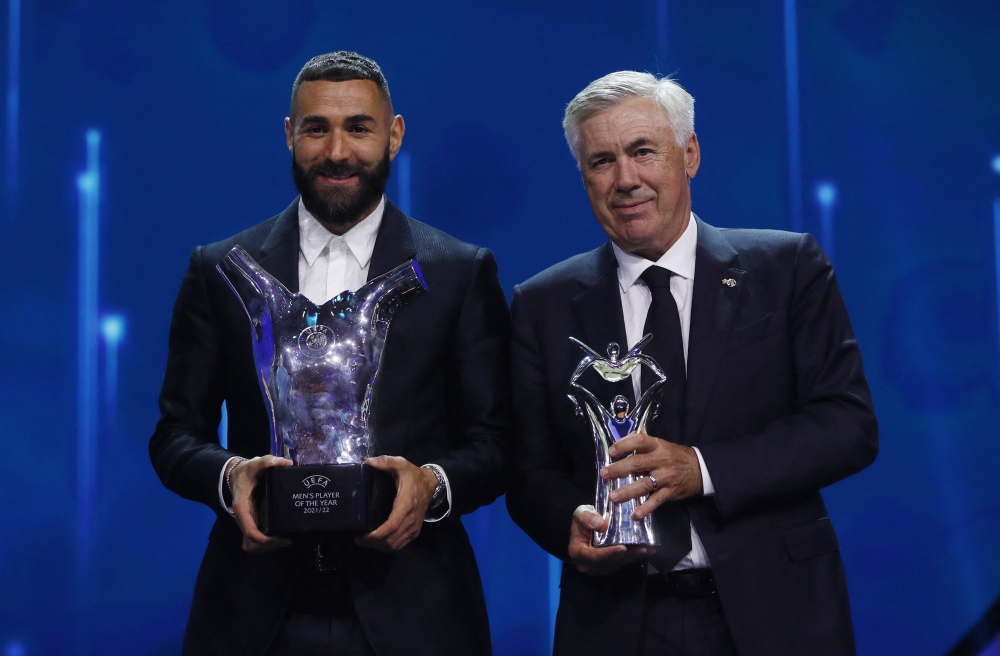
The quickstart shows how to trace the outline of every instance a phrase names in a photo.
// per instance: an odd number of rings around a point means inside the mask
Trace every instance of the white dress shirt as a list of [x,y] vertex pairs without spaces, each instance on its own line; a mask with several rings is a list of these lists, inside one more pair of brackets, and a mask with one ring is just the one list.
[[[625,252],[613,243],[613,248],[618,264],[618,277],[629,350],[642,338],[646,316],[652,301],[651,291],[639,277],[649,266],[658,266],[669,270],[674,274],[670,279],[670,290],[678,308],[685,361],[687,360],[697,244],[697,225],[692,213],[687,228],[666,253],[656,262]],[[677,564],[674,569],[706,568],[710,566],[707,554],[692,522],[691,529],[692,551]],[[707,496],[714,495],[714,486],[700,451],[693,447],[697,455],[703,480],[703,494]],[[641,396],[641,367],[632,372],[632,380],[636,400]]]
[[321,305],[345,290],[357,290],[366,283],[374,246],[381,223],[385,205],[384,196],[377,208],[343,235],[334,235],[309,213],[300,199],[298,207],[299,241],[298,274],[300,292],[315,304]]
[[[299,244],[298,270],[299,292],[317,305],[321,305],[345,290],[357,290],[367,282],[372,255],[385,208],[384,196],[374,211],[342,235],[335,235],[325,228],[305,207],[300,198],[298,205]],[[424,519],[429,522],[441,521],[451,513],[451,491],[447,475],[441,467],[435,464],[424,465],[440,473],[445,483],[445,512],[438,517]],[[226,506],[222,492],[225,471],[235,457],[227,460],[220,474],[218,489],[221,505],[232,515],[232,508]]]

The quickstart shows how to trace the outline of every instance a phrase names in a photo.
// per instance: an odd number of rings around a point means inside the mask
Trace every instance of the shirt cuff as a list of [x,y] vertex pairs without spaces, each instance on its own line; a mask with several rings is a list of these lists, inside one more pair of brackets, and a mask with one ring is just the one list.
[[[436,464],[426,464],[421,467],[431,469],[438,473],[443,478],[445,486],[445,503],[437,511],[440,515],[436,517],[425,517],[423,522],[432,523],[440,521],[448,517],[450,514],[452,503],[452,497],[449,480],[443,468]],[[440,512],[443,507],[443,513]]]
[[220,505],[230,516],[235,517],[232,507],[226,505],[223,494],[223,488],[226,471],[232,461],[237,459],[239,456],[233,456],[226,461],[220,473],[218,483],[218,494]]
[[702,455],[697,447],[692,447],[697,456],[703,482],[703,496],[714,496],[715,491],[713,483]]

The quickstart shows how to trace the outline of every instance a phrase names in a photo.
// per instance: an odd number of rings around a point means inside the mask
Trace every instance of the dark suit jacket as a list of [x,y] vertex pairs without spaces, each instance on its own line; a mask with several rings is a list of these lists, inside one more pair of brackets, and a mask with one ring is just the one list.
[[[854,654],[853,631],[838,541],[819,490],[868,466],[878,453],[877,426],[859,351],[831,266],[812,236],[762,230],[720,230],[699,221],[689,347],[683,442],[700,448],[715,488],[715,497],[684,501],[711,561],[725,615],[741,655]],[[575,336],[601,351],[608,342],[626,343],[616,261],[610,243],[558,264],[516,287],[512,306],[516,471],[506,498],[511,517],[547,551],[566,561],[572,513],[577,506],[594,502],[596,457],[587,425],[575,417],[568,398],[570,376],[583,354],[567,337]],[[645,565],[637,562],[608,577],[587,577],[567,563],[563,568],[556,636],[556,654],[635,654],[640,634],[646,576]]]
[[[387,201],[368,275],[374,277],[413,257],[420,263],[429,289],[394,317],[384,349],[374,419],[382,454],[403,456],[415,464],[437,463],[447,472],[452,492],[452,515],[437,524],[425,524],[418,539],[395,554],[353,547],[347,551],[347,574],[355,607],[370,642],[380,654],[490,654],[488,621],[477,565],[459,516],[493,501],[504,490],[510,465],[509,422],[509,313],[491,252],[462,242],[410,218]],[[214,266],[238,243],[291,291],[299,289],[297,200],[279,215],[227,240],[194,249],[178,295],[171,324],[168,362],[160,400],[161,418],[149,444],[153,466],[165,486],[183,497],[206,504],[218,514],[198,576],[184,644],[184,654],[251,654],[263,652],[276,632],[296,577],[309,575],[307,556],[294,547],[252,556],[241,551],[241,534],[233,519],[220,507],[217,490],[220,470],[231,455],[251,457],[269,453],[269,423],[254,370],[248,317]],[[223,400],[228,410],[228,450],[221,448],[216,434]]]

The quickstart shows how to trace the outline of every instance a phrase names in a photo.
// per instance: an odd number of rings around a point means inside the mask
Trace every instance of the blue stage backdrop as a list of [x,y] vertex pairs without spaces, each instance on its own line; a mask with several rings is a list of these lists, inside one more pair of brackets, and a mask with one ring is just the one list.
[[[417,218],[495,251],[506,290],[550,264],[603,242],[560,130],[562,110],[575,93],[596,77],[621,68],[674,74],[694,95],[704,165],[693,185],[694,211],[718,227],[801,228],[817,235],[833,258],[864,356],[881,427],[882,453],[872,468],[824,492],[843,546],[860,654],[943,654],[1000,595],[1000,438],[997,245],[1000,235],[1000,3],[990,0],[945,3],[928,0],[727,2],[719,0],[503,0],[441,3],[223,0],[7,0],[4,126],[0,411],[5,455],[0,460],[0,651],[5,656],[48,654],[176,654],[212,514],[163,490],[148,461],[147,441],[155,422],[172,304],[192,246],[225,237],[280,211],[294,196],[282,126],[294,74],[309,56],[336,49],[354,49],[380,62],[408,131],[387,192]],[[465,518],[480,563],[498,656],[546,654],[551,644],[550,559],[513,524],[500,501]]]

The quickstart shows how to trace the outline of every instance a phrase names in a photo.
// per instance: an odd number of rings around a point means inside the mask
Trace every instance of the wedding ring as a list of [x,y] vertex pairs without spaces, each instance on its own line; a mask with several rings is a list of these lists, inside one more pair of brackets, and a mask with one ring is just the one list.
[[658,486],[658,483],[655,477],[651,474],[648,475],[649,481],[650,479],[652,483],[652,487],[650,491],[651,492],[652,492],[656,490]]

